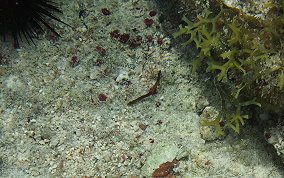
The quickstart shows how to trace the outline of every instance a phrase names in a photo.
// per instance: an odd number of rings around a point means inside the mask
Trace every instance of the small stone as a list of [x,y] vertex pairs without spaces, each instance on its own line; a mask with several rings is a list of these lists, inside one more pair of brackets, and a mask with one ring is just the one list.
[[117,76],[115,81],[120,84],[123,84],[127,82],[128,80],[129,82],[129,76],[128,72],[124,71],[123,71]]
[[150,11],[149,14],[152,18],[154,16],[158,13],[155,11]]
[[102,9],[101,10],[104,15],[110,15],[111,14],[109,10],[107,8],[104,8]]
[[147,18],[144,20],[144,24],[148,27],[150,27],[154,22],[154,20],[152,19]]
[[100,101],[106,101],[107,100],[107,96],[104,94],[102,93],[98,95],[99,102]]
[[119,41],[123,43],[125,43],[129,40],[130,36],[131,35],[124,33],[126,34],[121,34],[119,37]]

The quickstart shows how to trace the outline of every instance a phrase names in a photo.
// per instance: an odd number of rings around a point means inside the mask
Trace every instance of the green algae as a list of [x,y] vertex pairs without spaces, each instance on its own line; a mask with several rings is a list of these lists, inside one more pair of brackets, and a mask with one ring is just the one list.
[[[261,107],[260,103],[253,100],[242,102],[242,100],[247,100],[249,97],[254,98],[253,94],[248,97],[243,95],[244,91],[248,91],[254,93],[255,91],[263,88],[261,84],[263,80],[272,81],[272,78],[278,78],[278,83],[269,83],[267,88],[276,88],[276,93],[271,95],[283,94],[284,78],[284,62],[271,65],[263,65],[272,60],[270,56],[279,53],[279,48],[283,50],[284,20],[283,16],[275,18],[265,26],[260,26],[261,23],[256,19],[249,19],[259,26],[256,28],[251,28],[247,25],[239,23],[240,17],[238,13],[229,18],[224,14],[232,9],[224,9],[220,4],[220,10],[215,17],[209,9],[205,9],[201,15],[197,15],[197,21],[195,22],[189,20],[188,18],[184,17],[182,19],[187,25],[185,26],[179,25],[179,31],[173,34],[174,39],[184,34],[190,37],[183,45],[194,43],[199,52],[195,60],[191,63],[192,67],[192,73],[196,72],[201,63],[204,62],[207,64],[206,72],[210,72],[217,76],[217,81],[222,82],[230,86],[231,90],[230,96],[234,102],[236,111],[222,111],[226,121],[226,126],[232,128],[236,133],[240,133],[240,126],[244,125],[244,120],[248,119],[249,115],[242,115],[242,107],[250,105],[255,105]],[[207,126],[214,125],[219,135],[223,135],[223,131],[219,124],[221,116],[215,120],[210,122],[205,122],[201,125]],[[223,23],[220,27],[219,23],[225,15],[228,23]],[[237,79],[234,83],[230,81],[229,75]],[[264,34],[267,36],[264,40],[258,37]],[[276,21],[278,23],[272,23]]]

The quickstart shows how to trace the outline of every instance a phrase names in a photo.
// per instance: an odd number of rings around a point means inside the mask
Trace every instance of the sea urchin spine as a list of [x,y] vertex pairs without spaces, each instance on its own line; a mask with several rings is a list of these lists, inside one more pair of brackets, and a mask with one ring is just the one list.
[[0,0],[0,35],[6,40],[9,35],[13,38],[15,46],[19,46],[19,39],[23,40],[22,39],[22,35],[26,39],[29,44],[30,40],[33,44],[34,43],[33,39],[38,32],[44,32],[45,27],[50,30],[58,36],[60,36],[51,25],[46,21],[52,19],[69,26],[54,15],[53,12],[62,13],[62,11],[58,8],[58,4],[51,0]]

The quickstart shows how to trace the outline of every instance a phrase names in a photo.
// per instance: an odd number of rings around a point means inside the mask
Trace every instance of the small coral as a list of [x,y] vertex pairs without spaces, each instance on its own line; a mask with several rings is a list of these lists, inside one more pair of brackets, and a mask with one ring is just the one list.
[[155,170],[152,174],[152,178],[168,177],[174,177],[173,170],[177,165],[178,164],[178,160],[176,159],[172,160],[174,161],[169,162],[169,161],[164,163],[159,166],[159,168],[155,169]]

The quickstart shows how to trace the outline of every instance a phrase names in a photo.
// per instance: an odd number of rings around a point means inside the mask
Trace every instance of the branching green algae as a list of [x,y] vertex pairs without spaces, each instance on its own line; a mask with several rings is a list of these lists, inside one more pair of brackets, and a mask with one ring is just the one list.
[[[253,21],[254,27],[251,27],[244,17],[231,9],[224,8],[220,4],[220,9],[216,16],[209,9],[205,9],[201,15],[197,15],[197,22],[189,21],[186,17],[181,18],[187,25],[185,26],[179,25],[179,31],[173,34],[174,38],[184,35],[188,35],[189,39],[181,45],[187,45],[190,43],[194,43],[199,52],[196,58],[192,63],[192,72],[196,72],[200,64],[204,61],[207,65],[206,72],[211,72],[216,75],[218,81],[230,85],[231,91],[230,95],[234,101],[236,111],[223,111],[222,115],[213,121],[209,122],[205,122],[201,125],[208,126],[212,125],[215,126],[219,135],[224,134],[219,124],[221,118],[225,119],[226,126],[232,128],[236,133],[240,133],[240,125],[244,125],[244,120],[248,118],[248,115],[242,114],[242,107],[252,105],[262,106],[270,109],[274,107],[276,112],[281,111],[281,107],[284,107],[284,63],[283,58],[284,24],[284,14],[277,16],[266,21],[261,21],[258,19],[249,19],[248,21]],[[258,102],[248,98],[257,98]],[[272,56],[276,56],[277,60],[274,61]],[[284,12],[284,9],[281,5],[279,8]],[[227,12],[234,15],[228,17]],[[250,100],[245,102],[240,102],[243,100]],[[235,81],[230,79],[235,77]],[[249,94],[248,96],[243,96]]]
[[219,17],[220,16],[222,11],[216,16],[211,19],[210,20],[209,16],[211,13],[210,11],[206,9],[203,16],[202,15],[198,15],[197,17],[199,21],[195,23],[191,22],[190,20],[185,17],[181,19],[186,22],[188,25],[184,27],[183,28],[180,24],[180,31],[177,32],[172,35],[176,38],[181,35],[186,34],[190,36],[189,40],[181,44],[183,45],[187,45],[192,42],[194,42],[197,48],[200,49],[200,52],[197,58],[199,58],[191,64],[193,65],[192,71],[195,72],[198,66],[202,60],[206,57],[210,57],[211,55],[211,49],[214,48],[220,47],[220,43],[219,36],[216,29],[216,22]]

